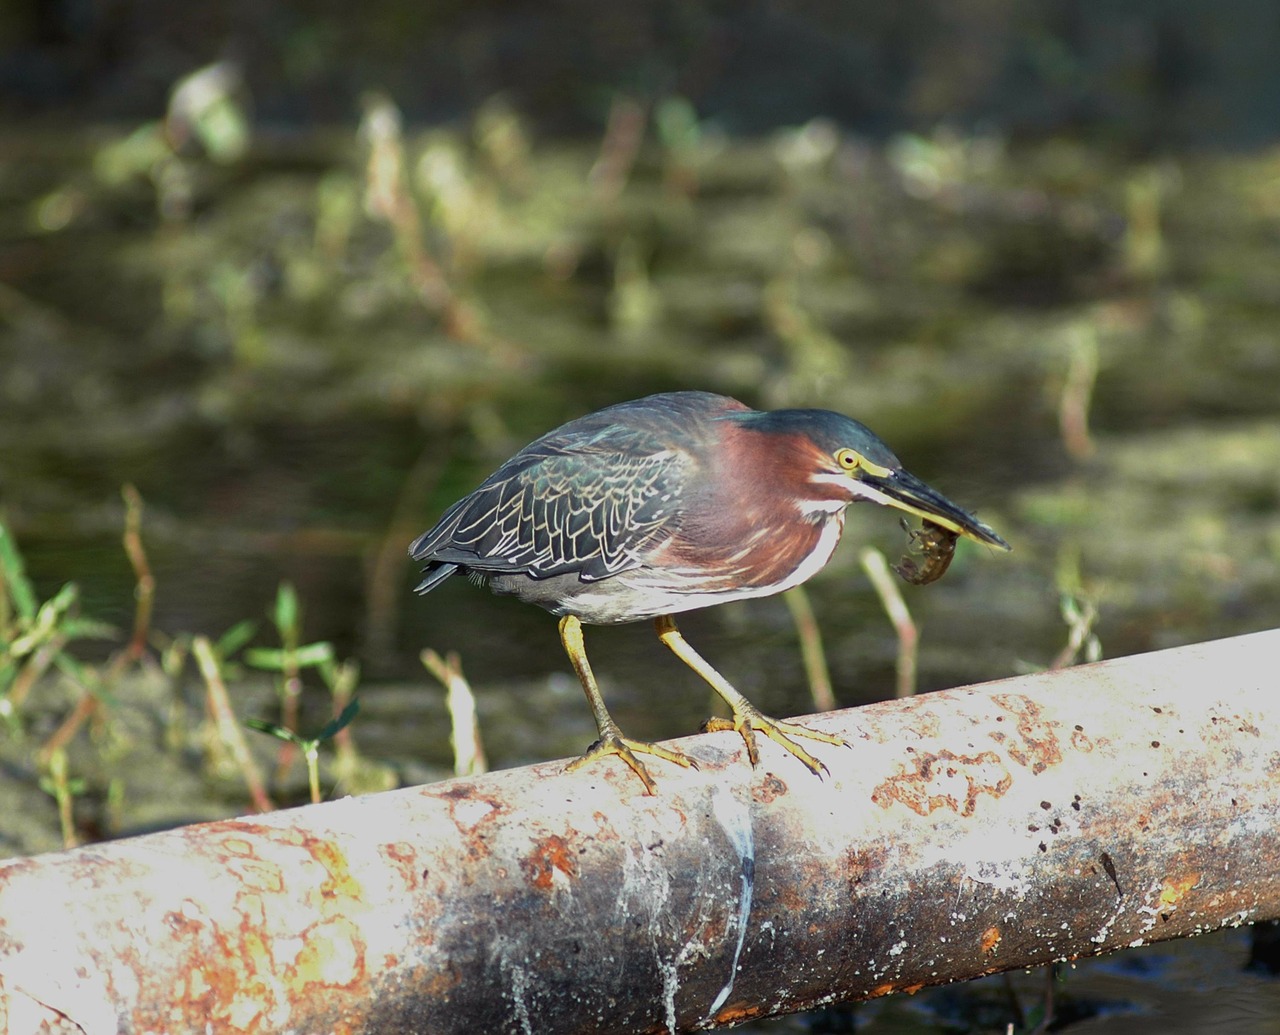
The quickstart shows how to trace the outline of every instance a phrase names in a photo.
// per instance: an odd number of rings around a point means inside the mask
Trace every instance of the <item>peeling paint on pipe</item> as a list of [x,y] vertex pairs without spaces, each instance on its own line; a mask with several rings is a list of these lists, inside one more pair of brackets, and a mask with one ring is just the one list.
[[657,798],[644,795],[627,767],[604,762],[569,774],[557,763],[177,830],[0,864],[0,1031],[246,1032],[515,1033],[687,1031],[926,986],[1280,916],[1280,696],[1274,689],[1280,630],[839,712],[805,720],[854,744],[821,752],[831,775],[821,780],[770,742],[752,772],[734,734],[707,734],[680,745],[699,760],[699,771],[664,769]]

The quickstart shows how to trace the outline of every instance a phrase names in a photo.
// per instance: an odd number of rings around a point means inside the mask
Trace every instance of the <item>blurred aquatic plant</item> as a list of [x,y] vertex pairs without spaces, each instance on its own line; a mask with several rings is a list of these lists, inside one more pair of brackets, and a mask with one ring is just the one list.
[[46,233],[56,233],[68,228],[81,216],[89,211],[91,198],[88,192],[78,185],[64,184],[56,187],[35,202],[32,208],[30,223],[35,230]]
[[114,140],[98,149],[93,161],[93,171],[99,181],[110,187],[118,188],[137,178],[151,178],[154,170],[173,154],[158,123],[149,122],[137,127],[124,137]]
[[122,543],[135,575],[135,619],[132,635],[123,656],[127,661],[138,662],[144,656],[150,632],[156,585],[142,540],[141,531],[144,505],[141,495],[133,484],[126,484],[121,490],[126,509]]
[[532,177],[530,165],[532,150],[527,130],[519,113],[505,95],[497,94],[488,99],[477,112],[474,119],[474,132],[477,145],[494,170],[507,186],[522,191],[529,187]]
[[443,237],[442,250],[447,247],[453,271],[475,263],[477,251],[474,243],[493,207],[492,199],[482,197],[460,142],[448,134],[436,133],[429,136],[423,145],[413,168],[413,186],[424,203],[425,210],[435,237]]
[[192,651],[206,685],[208,709],[212,727],[208,743],[211,753],[229,750],[233,760],[243,777],[257,812],[265,813],[274,809],[259,769],[234,715],[222,670],[222,660],[207,637],[197,635],[192,642]]
[[164,119],[143,124],[124,137],[101,147],[94,159],[94,171],[101,182],[117,189],[136,179],[149,180],[155,191],[158,212],[167,220],[186,220],[191,214],[197,186],[199,162],[207,160],[219,165],[230,165],[242,160],[252,143],[248,96],[240,69],[234,62],[222,61],[201,68],[180,79],[173,87]]
[[831,161],[836,154],[840,143],[840,134],[836,125],[828,119],[816,118],[801,126],[783,130],[774,135],[773,152],[780,164],[793,176],[822,169]]
[[802,661],[814,706],[819,711],[829,711],[837,707],[819,624],[803,585],[797,585],[781,595],[788,609],[795,627],[800,646]]
[[[243,675],[243,666],[232,659],[256,634],[257,624],[250,620],[244,620],[233,625],[216,640],[208,641],[210,655],[220,679],[237,679]],[[170,636],[156,633],[160,671],[175,690],[181,686],[181,681],[188,659],[194,655],[194,636],[186,631]],[[165,726],[165,741],[172,750],[182,750],[187,742],[187,713],[179,695],[175,694],[171,699]],[[211,717],[217,712],[211,704],[208,710]],[[196,657],[197,667],[201,660]]]
[[231,340],[232,351],[238,360],[250,367],[262,365],[268,357],[268,342],[258,312],[261,299],[261,286],[254,270],[244,268],[234,261],[224,260],[216,263],[209,272],[208,285],[221,307],[225,329]]
[[247,153],[251,138],[249,107],[242,71],[236,61],[224,60],[200,68],[179,80],[171,92],[165,123],[166,136],[173,150],[180,152],[190,142],[197,142],[209,158],[223,165],[239,161]]
[[73,809],[74,797],[84,793],[87,785],[83,779],[70,777],[66,750],[59,748],[49,755],[45,774],[40,777],[39,784],[41,790],[53,797],[56,802],[64,849],[76,848],[80,842],[75,831]]
[[[286,779],[295,748],[300,749],[307,767],[314,800],[318,800],[317,751],[322,742],[335,739],[339,779],[349,783],[367,783],[381,787],[386,784],[386,773],[371,767],[363,775],[348,727],[358,711],[356,692],[360,677],[360,665],[354,660],[337,661],[331,642],[302,643],[302,609],[295,590],[289,582],[281,582],[270,617],[282,642],[279,648],[250,647],[244,651],[244,660],[252,667],[278,673],[277,688],[281,701],[281,722],[277,724],[256,719],[246,720],[250,727],[273,735],[282,741],[275,777],[277,783]],[[299,708],[303,686],[303,672],[308,669],[316,671],[332,696],[335,718],[313,736],[299,733]]]
[[1068,454],[1077,461],[1082,461],[1092,456],[1096,448],[1089,430],[1089,415],[1099,368],[1099,349],[1097,328],[1090,323],[1078,322],[1069,329],[1067,345],[1067,369],[1059,400],[1058,412],[1060,437]]
[[923,199],[933,198],[951,191],[970,180],[990,175],[1004,160],[1004,142],[995,136],[967,136],[941,126],[932,135],[901,134],[891,139],[885,149],[885,157],[898,175],[904,191],[911,196]]
[[[244,655],[246,663],[253,667],[278,673],[277,688],[281,700],[283,728],[296,732],[299,722],[299,708],[302,690],[302,671],[307,668],[316,668],[333,663],[334,655],[332,644],[325,640],[303,645],[301,607],[294,587],[289,582],[281,582],[270,616],[282,644],[277,648],[248,648]],[[292,752],[286,739],[278,759],[277,779],[284,777],[292,759]]]
[[1060,612],[1068,630],[1068,642],[1050,666],[1054,670],[1078,664],[1082,657],[1085,664],[1102,660],[1103,654],[1101,642],[1094,630],[1099,615],[1096,604],[1087,597],[1079,597],[1065,592],[1060,598]]
[[453,282],[456,269],[439,255],[425,231],[429,220],[453,236],[444,242],[456,252],[469,252],[476,221],[484,211],[458,157],[429,149],[417,171],[418,179],[428,185],[434,208],[428,221],[413,190],[400,111],[389,98],[375,93],[366,97],[359,135],[366,149],[364,204],[366,215],[389,226],[411,286],[426,309],[440,320],[444,330],[455,340],[486,349],[506,365],[519,361],[518,349],[490,331],[478,306],[470,299],[461,297]]
[[671,95],[658,102],[654,111],[654,123],[658,139],[663,149],[663,182],[669,191],[682,197],[690,197],[696,193],[699,185],[699,167],[723,145],[723,138],[713,132],[708,132],[700,120],[693,104],[682,95]]
[[[124,486],[126,514],[122,542],[136,576],[133,636],[104,666],[83,663],[67,648],[80,638],[120,637],[113,627],[80,617],[78,588],[70,582],[47,600],[41,601],[8,527],[0,522],[0,714],[13,736],[11,747],[39,777],[39,787],[56,800],[63,843],[69,847],[77,843],[73,812],[74,798],[84,793],[89,781],[70,776],[73,763],[86,750],[99,759],[93,770],[105,772],[105,806],[110,816],[105,829],[120,829],[124,786],[118,767],[135,765],[136,744],[117,718],[142,703],[162,709],[165,750],[183,757],[192,741],[186,731],[186,707],[178,694],[187,658],[192,656],[204,681],[207,721],[202,730],[207,765],[214,771],[228,770],[240,775],[257,812],[275,808],[232,704],[227,678],[242,678],[244,668],[235,662],[257,630],[253,621],[238,622],[217,639],[182,632],[171,637],[150,628],[155,582],[142,542],[142,499],[134,487]],[[348,728],[358,711],[356,691],[361,672],[357,661],[336,661],[329,643],[302,643],[302,609],[296,593],[287,582],[280,587],[270,616],[281,638],[280,648],[260,648],[246,653],[258,667],[276,671],[293,727],[251,721],[283,741],[289,753],[300,749],[306,762],[313,800],[319,800],[318,745],[333,740],[336,747],[335,770],[339,783],[355,792],[387,789],[397,782],[393,769],[358,758]],[[314,735],[296,733],[296,693],[303,671],[314,666],[332,696],[335,718]],[[31,691],[54,671],[59,675],[60,692],[40,701],[41,715],[57,725],[35,749],[26,745],[20,711]],[[124,679],[128,665],[151,660],[139,674],[155,678]],[[95,736],[87,744],[76,738],[93,721]],[[158,652],[153,662],[149,644]]]
[[1015,662],[1014,671],[1020,674],[1029,674],[1047,670],[1051,671],[1102,660],[1104,653],[1101,640],[1096,631],[1100,617],[1099,590],[1086,582],[1082,573],[1081,551],[1077,545],[1066,545],[1057,554],[1054,581],[1058,592],[1059,612],[1067,630],[1067,642],[1047,665],[1022,661]]
[[1099,616],[1095,595],[1086,587],[1081,570],[1081,560],[1079,548],[1063,548],[1058,557],[1055,578],[1059,594],[1060,613],[1068,631],[1067,643],[1050,664],[1051,671],[1072,666],[1081,662],[1090,663],[1102,660],[1103,648],[1095,629]]
[[621,337],[629,341],[639,341],[654,327],[661,315],[661,297],[653,284],[641,246],[633,236],[627,236],[621,240],[615,253],[613,287],[609,300],[609,313],[614,330]]
[[912,617],[883,553],[874,547],[866,547],[860,553],[860,562],[894,628],[898,644],[895,697],[900,698],[914,696],[917,689],[919,630]]
[[328,722],[315,734],[307,736],[271,722],[254,718],[245,719],[245,725],[252,729],[269,734],[299,749],[306,763],[311,802],[317,804],[322,800],[320,789],[318,759],[321,744],[343,732],[354,719],[359,709],[359,700],[352,699],[338,716]]
[[320,178],[315,188],[315,217],[314,244],[321,257],[331,263],[337,263],[345,255],[359,216],[360,204],[358,188],[353,178],[345,171],[330,171]]
[[[356,701],[356,695],[361,673],[359,662],[352,658],[340,662],[332,660],[319,666],[321,676],[330,692],[333,702],[333,712],[336,717],[342,717]],[[348,721],[332,733],[335,744],[337,780],[350,786],[357,782],[360,760],[357,754]]]
[[367,149],[364,204],[367,215],[386,223],[391,229],[415,290],[428,309],[448,319],[455,308],[456,299],[439,263],[429,250],[423,233],[422,218],[415,199],[409,188],[401,113],[396,105],[384,95],[373,94],[367,97],[359,134]]
[[75,583],[67,583],[47,601],[39,602],[32,583],[26,574],[22,556],[6,525],[0,520],[0,717],[14,726],[19,709],[37,680],[54,666],[75,677],[83,677],[82,667],[66,650],[69,644],[78,639],[109,639],[117,630],[106,624],[79,615],[79,590]]
[[475,776],[488,771],[488,765],[479,727],[474,695],[468,681],[462,671],[459,654],[451,651],[443,657],[433,650],[425,649],[419,654],[423,665],[444,687],[447,695],[446,704],[451,720],[451,742],[454,752],[454,771],[456,776]]
[[1177,187],[1178,177],[1176,167],[1149,166],[1138,170],[1130,175],[1125,184],[1125,228],[1123,254],[1126,271],[1135,278],[1148,279],[1154,278],[1165,272],[1168,265],[1168,252],[1162,226],[1167,197]]
[[628,95],[617,95],[612,101],[598,155],[587,176],[587,181],[597,202],[605,206],[611,205],[625,189],[635,164],[648,122],[647,109],[639,102]]

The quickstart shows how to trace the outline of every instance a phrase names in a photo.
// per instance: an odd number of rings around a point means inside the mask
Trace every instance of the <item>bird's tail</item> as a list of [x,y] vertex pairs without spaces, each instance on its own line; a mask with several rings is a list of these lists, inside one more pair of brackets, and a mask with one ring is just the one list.
[[429,565],[424,571],[425,575],[424,580],[415,587],[415,592],[422,594],[427,593],[456,572],[459,568],[459,564],[446,562]]

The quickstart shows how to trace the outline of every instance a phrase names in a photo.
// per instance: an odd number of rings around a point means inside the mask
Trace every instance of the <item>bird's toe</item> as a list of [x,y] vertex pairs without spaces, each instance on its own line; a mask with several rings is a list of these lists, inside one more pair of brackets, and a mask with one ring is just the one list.
[[618,734],[605,736],[591,745],[584,754],[567,765],[565,771],[575,771],[590,762],[609,755],[616,755],[630,767],[640,779],[648,795],[656,795],[657,786],[644,763],[638,758],[636,754],[649,754],[685,768],[698,769],[696,761],[687,755],[651,742],[639,741]]

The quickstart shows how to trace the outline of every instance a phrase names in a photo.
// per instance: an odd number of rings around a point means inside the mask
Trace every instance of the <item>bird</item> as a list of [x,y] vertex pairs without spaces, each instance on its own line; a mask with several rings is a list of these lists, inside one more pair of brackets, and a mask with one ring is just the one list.
[[1006,551],[1010,545],[995,531],[907,471],[891,450],[865,424],[822,408],[758,411],[733,398],[704,391],[677,391],[621,402],[571,420],[521,449],[414,541],[408,554],[424,566],[416,592],[425,595],[459,572],[499,594],[537,605],[559,618],[559,636],[593,712],[598,738],[568,770],[615,754],[631,768],[651,796],[657,785],[638,754],[696,769],[696,760],[680,751],[625,736],[609,713],[587,656],[582,627],[653,620],[659,640],[708,683],[732,710],[733,719],[708,719],[703,731],[734,730],[743,738],[751,765],[758,764],[757,733],[773,739],[819,777],[826,768],[797,739],[845,746],[843,739],[763,714],[683,638],[673,615],[733,601],[777,594],[807,581],[828,563],[841,537],[848,506],[869,501],[924,519],[950,547],[958,535]]

